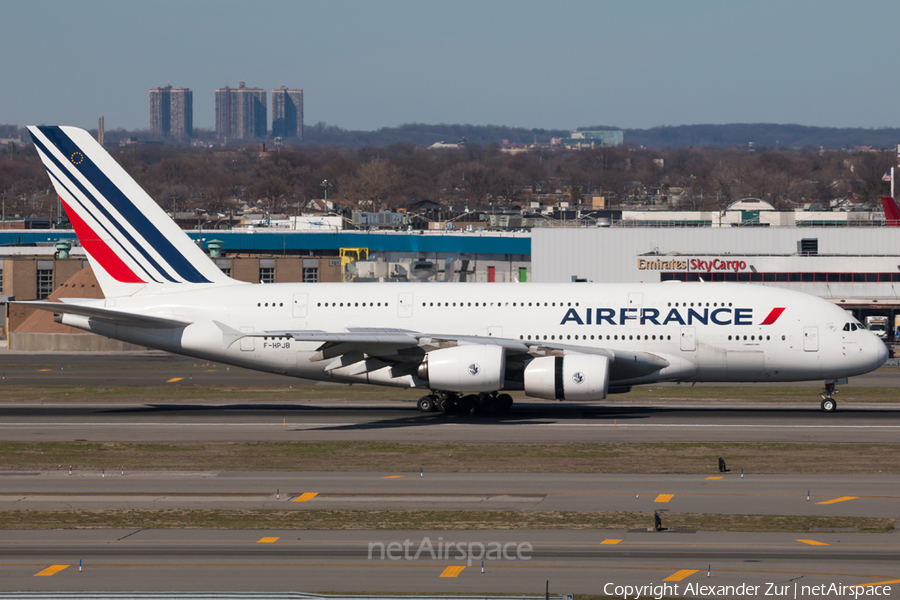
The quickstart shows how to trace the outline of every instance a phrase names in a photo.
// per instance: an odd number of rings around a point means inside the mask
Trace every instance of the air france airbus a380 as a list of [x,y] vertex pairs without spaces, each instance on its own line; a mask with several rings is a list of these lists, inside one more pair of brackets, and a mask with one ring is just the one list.
[[510,284],[438,283],[353,285],[317,283],[248,284],[226,277],[85,130],[68,127],[29,127],[33,140],[105,295],[103,300],[71,299],[23,304],[54,312],[61,323],[123,341],[238,366],[316,380],[427,389],[419,404],[420,410],[507,410],[513,403],[506,390],[522,390],[530,397],[577,401],[600,400],[638,384],[662,382],[782,382],[820,379],[826,382],[821,408],[834,412],[834,381],[876,369],[888,358],[886,346],[840,308],[824,300],[794,291],[746,284],[714,283],[608,284]]

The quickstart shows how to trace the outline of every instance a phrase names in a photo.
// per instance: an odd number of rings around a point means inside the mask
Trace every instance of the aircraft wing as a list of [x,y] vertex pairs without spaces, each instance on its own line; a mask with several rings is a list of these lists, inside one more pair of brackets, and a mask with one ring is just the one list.
[[175,328],[184,327],[192,323],[172,319],[131,313],[104,308],[84,305],[73,302],[23,301],[15,301],[9,303],[26,306],[59,314],[73,314],[113,323],[117,325],[150,328]]
[[242,337],[280,337],[302,342],[316,342],[320,344],[311,360],[316,361],[335,359],[325,370],[357,364],[363,371],[374,370],[389,366],[417,365],[429,351],[455,345],[498,345],[505,348],[508,362],[524,362],[528,359],[543,356],[560,356],[568,354],[589,354],[605,356],[609,359],[611,378],[615,380],[633,379],[648,375],[671,365],[667,358],[648,352],[601,348],[542,341],[530,341],[496,337],[425,333],[399,329],[377,328],[350,328],[345,332],[329,332],[317,330],[276,330],[248,333],[240,332],[221,323],[215,322],[223,332],[223,347],[227,348]]

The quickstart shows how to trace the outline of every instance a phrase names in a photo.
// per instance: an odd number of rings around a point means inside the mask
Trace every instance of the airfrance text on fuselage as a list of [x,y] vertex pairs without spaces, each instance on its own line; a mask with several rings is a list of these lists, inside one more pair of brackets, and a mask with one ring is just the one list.
[[580,309],[570,308],[561,320],[560,325],[571,323],[579,325],[625,325],[633,321],[640,324],[667,325],[671,324],[688,325],[753,325],[753,308],[727,308],[723,307],[711,309],[706,308],[697,310],[688,308],[686,313],[674,308],[669,310],[664,316],[657,308],[622,308],[617,310],[612,308],[593,308]]

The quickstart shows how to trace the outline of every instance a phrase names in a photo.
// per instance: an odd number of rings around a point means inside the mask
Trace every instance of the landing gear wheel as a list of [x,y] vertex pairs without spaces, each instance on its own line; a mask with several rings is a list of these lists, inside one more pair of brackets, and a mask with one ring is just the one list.
[[459,397],[455,394],[449,393],[439,395],[436,405],[438,409],[441,412],[448,414],[455,412],[459,405]]
[[822,399],[821,408],[823,411],[828,413],[835,412],[837,405],[833,397],[838,391],[835,388],[835,383],[832,381],[827,381],[824,389],[821,395]]
[[477,407],[478,400],[478,396],[473,394],[469,394],[460,398],[458,405],[458,412],[461,414],[468,414]]
[[480,405],[480,413],[483,415],[491,416],[495,415],[498,411],[500,407],[499,403],[497,398],[493,396],[487,396],[482,399]]
[[508,412],[512,407],[514,402],[512,397],[508,394],[501,394],[497,396],[497,400],[499,408],[502,412]]
[[431,412],[436,410],[436,401],[435,397],[431,395],[421,397],[418,401],[417,404],[418,409],[422,412]]

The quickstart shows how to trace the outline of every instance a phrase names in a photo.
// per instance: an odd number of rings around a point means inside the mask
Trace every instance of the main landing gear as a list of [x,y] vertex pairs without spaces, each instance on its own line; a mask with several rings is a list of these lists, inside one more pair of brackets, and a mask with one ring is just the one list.
[[508,394],[487,393],[477,394],[470,394],[461,396],[455,393],[437,392],[421,397],[417,403],[418,409],[423,412],[434,412],[438,411],[450,414],[469,414],[473,412],[477,415],[493,415],[507,412],[513,405],[513,398]]
[[821,408],[824,412],[828,413],[835,412],[837,407],[837,403],[833,397],[833,395],[837,393],[834,382],[826,382],[825,388],[821,394],[822,399]]

